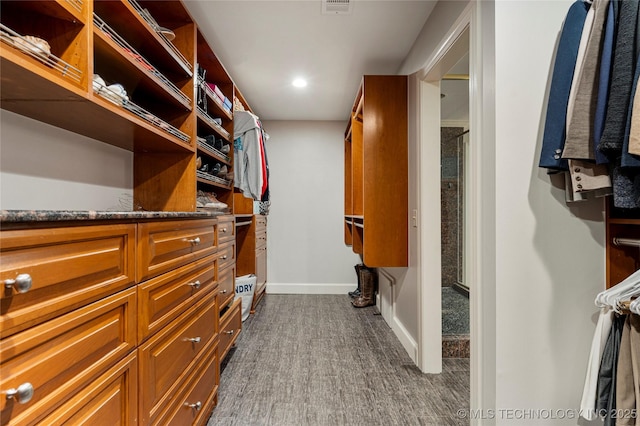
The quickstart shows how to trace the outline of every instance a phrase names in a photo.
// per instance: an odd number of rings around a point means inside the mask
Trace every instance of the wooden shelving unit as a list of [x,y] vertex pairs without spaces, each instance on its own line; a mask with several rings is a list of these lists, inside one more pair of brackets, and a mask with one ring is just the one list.
[[624,280],[634,272],[640,269],[640,218],[637,217],[637,213],[629,213],[611,207],[611,203],[609,203],[606,213],[606,286],[609,288]]
[[408,156],[407,133],[407,76],[367,76],[363,78],[355,99],[345,133],[344,153],[345,157],[345,187],[344,238],[345,244],[361,255],[365,264],[370,267],[399,267],[408,265]]
[[[134,201],[137,207],[153,212],[196,212],[197,190],[214,193],[218,200],[228,205],[227,215],[217,217],[100,225],[80,223],[65,229],[51,223],[31,229],[29,222],[13,228],[16,235],[14,247],[7,243],[14,235],[6,230],[1,235],[4,256],[9,260],[13,252],[26,253],[11,271],[7,263],[0,272],[8,279],[22,271],[41,270],[39,243],[55,235],[45,251],[56,250],[57,274],[43,274],[57,286],[53,290],[39,278],[31,293],[5,292],[2,300],[14,308],[22,303],[28,315],[44,315],[12,333],[30,333],[29,327],[37,327],[64,332],[60,317],[75,322],[77,311],[123,299],[122,326],[117,326],[111,316],[105,318],[103,345],[120,345],[104,363],[90,372],[82,366],[94,357],[87,351],[87,360],[75,353],[77,364],[70,368],[55,364],[61,375],[50,380],[71,388],[72,392],[61,392],[32,408],[2,409],[2,424],[13,421],[63,423],[52,410],[65,410],[72,401],[75,409],[91,410],[114,425],[127,417],[132,424],[204,424],[217,400],[219,364],[236,340],[241,328],[239,301],[235,301],[236,253],[233,171],[233,101],[237,94],[247,111],[251,109],[181,0],[37,0],[6,2],[2,4],[0,54],[1,79],[0,94],[1,108],[133,152]],[[115,391],[110,404],[94,397],[92,389],[106,387],[115,376],[122,377],[120,393]],[[143,267],[151,260],[165,269],[150,275],[132,268]],[[68,298],[72,286],[79,300],[48,302],[50,297]],[[22,371],[31,373],[33,354],[26,354]],[[65,341],[58,344],[62,360],[73,345]],[[34,293],[46,299],[42,310],[33,304]],[[156,380],[155,364],[172,376]],[[53,394],[55,386],[38,388],[39,396]],[[174,32],[173,41],[157,30],[159,25]],[[91,260],[76,260],[88,256],[85,247],[96,248]],[[127,94],[120,97],[113,87],[119,83]],[[187,343],[182,336],[183,328],[194,334]],[[93,280],[104,280],[107,284],[93,290]],[[35,44],[34,40],[49,43],[49,52]],[[226,173],[210,174],[217,163]],[[196,170],[196,164],[208,164],[207,171]],[[77,232],[88,234],[77,241],[72,238]],[[6,335],[20,343],[23,335]],[[206,102],[197,102],[200,88]],[[170,347],[170,351],[155,351],[159,346]],[[251,209],[245,221],[254,221]],[[66,259],[80,249],[81,255]],[[127,339],[126,346],[115,337]],[[3,312],[2,321],[12,316]],[[121,281],[110,280],[114,273]],[[45,343],[34,340],[35,347]],[[249,205],[241,200],[241,209]],[[110,410],[116,406],[126,411]]]

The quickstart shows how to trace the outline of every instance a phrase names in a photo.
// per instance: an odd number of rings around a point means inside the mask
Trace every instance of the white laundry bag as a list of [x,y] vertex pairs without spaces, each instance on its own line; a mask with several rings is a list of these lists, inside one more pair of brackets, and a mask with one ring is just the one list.
[[241,316],[243,323],[249,316],[252,304],[257,280],[257,277],[253,274],[249,274],[235,278],[235,299],[241,298],[241,308],[242,316]]

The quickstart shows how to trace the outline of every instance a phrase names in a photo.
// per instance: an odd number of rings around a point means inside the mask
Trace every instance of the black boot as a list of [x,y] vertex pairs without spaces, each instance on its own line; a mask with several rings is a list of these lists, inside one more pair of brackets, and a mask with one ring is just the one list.
[[377,284],[377,275],[374,269],[363,266],[360,271],[361,289],[361,294],[352,301],[352,305],[357,308],[361,308],[369,306],[375,305],[375,300],[374,295]]
[[348,293],[348,294],[352,299],[361,295],[361,282],[360,271],[364,265],[362,264],[358,264],[354,266],[356,272],[357,278],[357,289]]

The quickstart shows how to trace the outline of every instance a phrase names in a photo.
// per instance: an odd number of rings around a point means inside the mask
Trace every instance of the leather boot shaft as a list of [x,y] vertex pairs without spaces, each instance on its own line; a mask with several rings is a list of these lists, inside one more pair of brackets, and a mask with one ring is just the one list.
[[355,298],[360,296],[361,294],[361,272],[360,274],[361,269],[366,266],[363,264],[358,264],[353,267],[355,268],[357,279],[357,289],[348,293],[348,294],[351,298]]
[[374,296],[377,285],[377,272],[375,269],[363,266],[360,270],[361,295],[352,301],[352,306],[359,308],[375,305],[375,298]]

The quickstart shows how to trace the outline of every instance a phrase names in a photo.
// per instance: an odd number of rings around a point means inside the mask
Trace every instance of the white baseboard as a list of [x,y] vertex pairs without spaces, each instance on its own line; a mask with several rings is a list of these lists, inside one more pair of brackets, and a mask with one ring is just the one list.
[[403,325],[398,320],[395,316],[389,325],[396,336],[413,362],[417,364],[417,343],[411,336]]
[[345,294],[356,289],[358,284],[350,283],[346,284],[342,283],[330,283],[326,284],[320,283],[269,283],[268,281],[266,288],[266,293],[269,294]]

